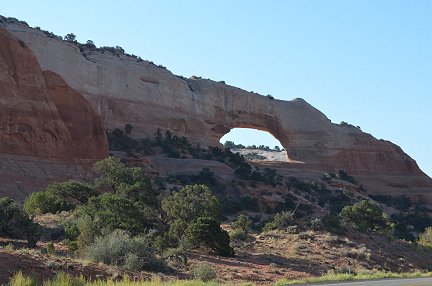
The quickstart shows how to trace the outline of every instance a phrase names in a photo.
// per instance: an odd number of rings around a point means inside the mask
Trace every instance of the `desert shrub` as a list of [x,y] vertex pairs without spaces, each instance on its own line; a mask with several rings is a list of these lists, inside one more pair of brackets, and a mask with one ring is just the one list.
[[298,234],[299,239],[306,240],[314,240],[315,238],[315,234],[311,231],[306,231],[308,232],[303,232]]
[[242,241],[247,239],[248,237],[248,235],[246,231],[242,229],[232,229],[229,233],[230,239],[235,240],[240,240]]
[[353,184],[356,184],[356,182],[354,178],[346,173],[346,172],[342,170],[338,170],[338,171],[335,177],[340,180],[343,180],[349,182]]
[[27,213],[31,215],[50,213],[55,213],[63,211],[67,211],[73,209],[78,205],[85,204],[90,198],[99,195],[91,186],[72,180],[59,183],[53,183],[48,186],[45,191],[37,192],[30,194],[27,198],[24,204],[24,208]]
[[196,266],[192,270],[194,278],[201,281],[206,282],[216,279],[217,276],[215,271],[211,265],[207,263],[201,263]]
[[101,262],[105,264],[123,267],[136,271],[142,270],[157,271],[164,271],[166,267],[163,261],[157,257],[155,252],[148,238],[142,237],[131,237],[127,232],[121,231],[115,231],[107,235],[98,237],[86,249],[86,257],[91,260],[97,262]]
[[341,220],[339,216],[331,215],[327,215],[322,218],[322,223],[325,229],[331,232],[340,233],[343,229],[341,224]]
[[144,155],[150,155],[154,153],[152,149],[153,142],[150,138],[146,138],[141,140],[136,140],[129,136],[132,133],[133,127],[131,124],[126,124],[123,130],[117,128],[112,131],[107,133],[107,137],[109,145],[109,149],[113,151],[123,151],[129,153],[135,152],[140,153]]
[[72,240],[76,240],[78,237],[80,233],[80,232],[76,223],[66,223],[64,227],[65,235],[65,239]]
[[286,229],[286,232],[289,234],[297,234],[298,232],[298,226],[296,225],[290,225],[292,226],[288,226]]
[[351,227],[365,232],[378,232],[387,233],[392,232],[393,226],[387,214],[384,213],[377,205],[373,204],[367,200],[362,201],[351,206],[347,206],[343,208],[340,214],[341,218]]
[[16,238],[23,238],[27,239],[28,245],[30,247],[35,247],[37,242],[40,237],[39,229],[39,225],[33,221],[15,201],[9,198],[0,198],[0,236]]
[[339,190],[330,195],[332,196],[331,197],[329,201],[329,206],[330,214],[333,215],[338,215],[344,207],[351,205],[351,198],[346,195],[343,191]]
[[243,161],[235,171],[234,174],[241,179],[247,180],[251,179],[252,173],[252,168],[248,163],[244,162]]
[[98,231],[112,231],[118,229],[127,231],[134,235],[144,232],[147,228],[151,228],[154,224],[153,217],[154,213],[150,210],[135,202],[120,195],[111,193],[106,193],[97,197],[90,199],[88,203],[77,210],[77,215],[83,217],[87,217],[94,222],[94,226]]
[[188,265],[188,261],[183,249],[179,248],[169,248],[164,251],[163,256],[163,257],[170,267],[172,267],[176,269],[183,269]]
[[242,214],[237,217],[237,219],[231,224],[231,228],[237,230],[241,230],[245,232],[246,233],[249,231],[253,223],[251,219],[247,216],[243,214]]
[[55,254],[55,248],[53,243],[51,242],[49,242],[46,247],[46,250],[48,255],[52,255]]
[[284,212],[277,213],[270,222],[267,222],[264,226],[263,231],[269,231],[278,229],[279,230],[285,230],[294,223],[294,217],[292,213],[293,212],[286,211],[282,211]]
[[[80,254],[86,253],[85,252],[86,248],[92,243],[93,243],[96,237],[101,235],[101,230],[99,226],[90,216],[86,215],[82,215],[77,225],[77,226],[79,230],[79,234],[76,239],[76,250],[78,250]],[[72,246],[74,240],[68,240]]]
[[427,227],[424,232],[420,234],[418,240],[418,244],[429,248],[432,248],[432,227]]
[[203,185],[189,185],[165,198],[162,202],[162,209],[171,221],[180,220],[186,222],[186,223],[191,222],[197,218],[202,217],[209,217],[219,222],[220,222],[221,217],[219,200],[212,194],[207,186]]
[[37,286],[38,284],[36,280],[29,276],[24,276],[21,271],[16,273],[15,273],[11,279],[10,280],[9,284],[6,285],[17,286]]
[[280,185],[282,184],[282,176],[278,174],[277,173],[275,169],[265,168],[264,169],[262,172],[262,181],[267,184],[269,184],[273,186]]
[[311,229],[317,231],[322,229],[323,227],[323,223],[321,219],[319,218],[315,218],[310,221],[310,225]]
[[35,192],[29,195],[26,199],[24,205],[24,209],[29,215],[33,216],[39,214],[52,213],[56,213],[60,211],[69,210],[73,207],[72,206],[60,200],[52,194],[48,192],[43,191],[39,192]]
[[157,204],[157,198],[158,192],[152,188],[151,181],[145,173],[144,169],[139,167],[130,167],[121,162],[119,158],[110,157],[101,161],[97,162],[94,166],[95,171],[100,175],[95,181],[97,187],[107,191],[113,191],[117,194],[127,199],[129,199],[148,206],[153,206]]
[[86,184],[77,181],[71,180],[63,182],[50,184],[47,188],[46,192],[57,198],[58,200],[63,202],[67,205],[75,206],[87,203],[90,198],[98,195],[98,192],[92,187]]
[[182,244],[189,249],[194,249],[202,247],[206,248],[213,251],[217,254],[223,256],[234,256],[234,251],[230,244],[230,239],[228,233],[220,227],[220,222],[212,218],[206,217],[201,217],[189,224],[186,228],[184,236],[182,240]]

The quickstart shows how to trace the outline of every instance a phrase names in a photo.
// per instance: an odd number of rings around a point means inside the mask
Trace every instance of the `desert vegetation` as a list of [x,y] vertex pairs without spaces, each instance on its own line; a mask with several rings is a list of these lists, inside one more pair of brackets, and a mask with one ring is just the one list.
[[[137,283],[144,286],[146,280],[158,273],[169,276],[172,281],[161,285],[184,285],[180,283],[206,283],[216,285],[218,281],[229,281],[230,269],[221,270],[222,265],[228,262],[234,265],[252,263],[253,259],[269,265],[263,268],[273,282],[279,279],[285,283],[301,283],[305,281],[319,281],[332,278],[357,279],[390,272],[414,271],[413,263],[423,270],[429,269],[426,264],[409,257],[414,251],[417,256],[432,254],[430,221],[426,214],[427,210],[406,199],[368,196],[363,187],[351,176],[342,170],[324,174],[321,180],[311,181],[280,175],[277,170],[248,163],[243,156],[226,148],[211,147],[206,149],[190,143],[188,139],[167,131],[157,130],[153,138],[138,140],[133,138],[133,126],[128,124],[122,130],[116,129],[108,134],[110,149],[118,155],[98,162],[93,166],[94,180],[85,182],[70,180],[50,184],[45,190],[29,195],[22,206],[7,197],[0,200],[0,235],[6,239],[0,254],[33,253],[15,246],[20,239],[25,240],[28,247],[36,247],[38,260],[47,259],[46,266],[57,273],[48,283],[55,285],[62,279],[74,285],[85,285],[109,283]],[[194,175],[156,175],[133,163],[134,159],[147,156],[163,156],[177,160],[194,159],[220,162],[233,170],[233,179],[228,182],[222,179],[211,168],[205,167]],[[98,281],[73,277],[63,272],[70,266],[60,266],[66,257],[83,260],[113,268],[133,276],[135,280]],[[312,277],[325,276],[303,280],[283,280],[283,269],[294,268]],[[32,283],[32,278],[18,273],[9,283]],[[383,205],[399,210],[389,217],[383,210]],[[309,267],[307,261],[301,262],[305,256],[320,262]],[[176,282],[178,276],[192,280],[188,282]],[[54,220],[54,227],[43,220],[48,217]],[[397,250],[390,254],[385,253],[387,246]],[[251,280],[259,279],[259,274],[251,274]],[[351,273],[347,274],[348,260]]]

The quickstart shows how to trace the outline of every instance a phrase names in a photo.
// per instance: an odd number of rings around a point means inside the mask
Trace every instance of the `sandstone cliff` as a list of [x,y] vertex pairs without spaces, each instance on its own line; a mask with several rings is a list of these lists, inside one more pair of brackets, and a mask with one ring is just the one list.
[[100,116],[93,111],[87,101],[79,94],[68,86],[60,76],[50,71],[42,72],[35,57],[25,43],[16,39],[8,34],[5,29],[0,29],[0,97],[1,101],[0,110],[0,154],[27,155],[45,158],[100,159],[106,157],[108,153],[104,129]]
[[[9,191],[18,190],[26,193],[33,191],[38,182],[46,180],[51,175],[46,173],[43,177],[38,176],[35,180],[29,180],[35,172],[44,170],[42,160],[56,160],[55,165],[72,165],[75,169],[88,163],[78,161],[88,159],[95,160],[105,158],[108,154],[105,130],[100,115],[93,111],[89,103],[78,93],[68,86],[62,78],[54,72],[48,71],[43,72],[32,52],[23,41],[19,40],[0,27],[0,141],[1,179],[0,194]],[[30,170],[21,168],[27,164],[20,164],[23,160],[27,162],[37,159],[41,170]],[[22,188],[22,181],[26,181],[27,187]],[[12,172],[19,165],[21,170]],[[64,172],[73,174],[70,170]]]
[[[378,192],[387,192],[428,194],[432,193],[432,180],[421,171],[414,160],[407,155],[397,146],[387,141],[377,140],[372,136],[352,126],[342,126],[332,123],[325,115],[303,100],[297,99],[290,101],[273,100],[255,93],[248,92],[225,84],[199,78],[187,79],[176,76],[164,68],[123,54],[102,50],[80,48],[74,44],[50,37],[38,30],[30,28],[25,24],[14,21],[5,21],[7,30],[31,48],[43,69],[52,71],[64,78],[67,84],[84,96],[101,116],[107,128],[112,129],[130,123],[134,126],[134,135],[139,138],[152,136],[157,128],[169,129],[203,145],[218,145],[221,137],[234,127],[249,127],[271,132],[282,144],[292,162],[284,167],[325,172],[342,169],[355,176],[372,190]],[[68,114],[68,119],[76,116]]]

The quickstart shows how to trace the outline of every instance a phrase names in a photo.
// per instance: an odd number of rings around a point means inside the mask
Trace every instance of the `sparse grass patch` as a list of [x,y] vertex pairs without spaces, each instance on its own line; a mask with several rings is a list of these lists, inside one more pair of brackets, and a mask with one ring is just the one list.
[[[235,285],[233,284],[222,284],[215,281],[211,281],[205,282],[201,280],[180,280],[162,281],[160,278],[156,277],[149,281],[139,280],[132,280],[126,276],[123,280],[118,281],[108,280],[96,280],[92,281],[86,280],[83,276],[75,277],[69,274],[64,273],[60,273],[52,279],[43,281],[43,286],[210,286]],[[40,284],[33,279],[19,272],[14,275],[10,281],[9,286],[35,286]],[[244,285],[253,285],[251,284],[241,284]]]
[[420,272],[420,271],[404,273],[400,273],[380,271],[366,271],[361,273],[351,274],[345,273],[341,274],[329,273],[319,277],[315,277],[307,278],[299,280],[293,280],[283,279],[278,281],[273,285],[276,286],[289,285],[311,283],[331,281],[339,281],[362,280],[376,279],[397,278],[413,278],[432,277],[432,272]]

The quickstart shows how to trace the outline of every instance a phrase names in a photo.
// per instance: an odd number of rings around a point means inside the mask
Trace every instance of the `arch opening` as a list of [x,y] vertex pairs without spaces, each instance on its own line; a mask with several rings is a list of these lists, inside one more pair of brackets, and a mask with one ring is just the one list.
[[220,143],[226,147],[228,147],[234,152],[238,152],[244,156],[248,161],[258,161],[289,162],[289,158],[287,152],[282,145],[280,141],[273,136],[270,132],[252,128],[246,128],[242,127],[240,128],[232,128],[230,131],[220,138]]

